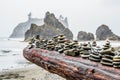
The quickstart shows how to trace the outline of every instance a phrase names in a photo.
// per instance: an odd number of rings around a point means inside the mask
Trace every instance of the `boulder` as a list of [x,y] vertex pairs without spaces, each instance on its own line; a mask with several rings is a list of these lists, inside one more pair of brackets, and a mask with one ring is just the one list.
[[82,41],[94,40],[94,35],[92,33],[88,33],[84,31],[80,31],[77,36],[77,40]]
[[99,40],[107,40],[105,39],[114,40],[120,40],[120,37],[114,34],[111,30],[111,28],[110,30],[108,26],[103,24],[104,25],[99,26],[96,31],[96,39]]
[[72,39],[73,39],[73,33],[69,30],[71,29],[66,28],[55,16],[53,13],[47,12],[44,19],[44,24],[40,26],[39,26],[35,24],[31,24],[31,25],[30,29],[26,31],[25,36],[25,40],[29,39],[30,38],[35,35],[40,35],[41,38],[49,39],[56,35],[61,34],[63,34],[67,37],[65,38]]

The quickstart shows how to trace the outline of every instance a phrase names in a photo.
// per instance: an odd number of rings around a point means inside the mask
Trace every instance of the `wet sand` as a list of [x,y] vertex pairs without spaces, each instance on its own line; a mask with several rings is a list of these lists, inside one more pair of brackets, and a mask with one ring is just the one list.
[[0,80],[65,80],[65,79],[55,74],[51,73],[50,73],[47,71],[35,65],[31,66],[28,66],[23,68],[10,70],[4,70],[0,72]]

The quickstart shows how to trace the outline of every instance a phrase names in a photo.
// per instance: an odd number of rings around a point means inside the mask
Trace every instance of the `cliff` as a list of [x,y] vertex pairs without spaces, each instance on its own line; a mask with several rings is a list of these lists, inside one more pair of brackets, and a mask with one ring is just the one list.
[[[44,19],[40,18],[42,19],[34,18],[32,18],[32,14],[30,12],[28,15],[28,20],[25,22],[19,23],[14,29],[11,35],[10,34],[10,38],[24,38],[25,37],[25,33],[29,28],[30,30],[31,24],[35,24],[39,26],[43,25],[44,23]],[[59,18],[59,22],[61,22],[65,27],[69,27],[68,26],[67,18],[64,19],[64,17],[61,18],[63,19]]]
[[11,35],[10,34],[10,38],[24,38],[25,33],[30,27],[32,23],[39,25],[42,25],[43,23],[42,19],[33,18],[27,21],[19,24],[14,28],[14,29]]
[[111,31],[111,28],[110,30],[108,26],[103,24],[104,25],[99,26],[96,31],[96,39],[99,40],[104,40],[108,39],[113,40],[120,40],[120,37],[115,34]]
[[26,40],[35,35],[39,34],[41,38],[46,38],[47,39],[51,38],[56,35],[60,34],[64,34],[68,39],[73,39],[73,33],[66,27],[57,19],[53,13],[46,12],[44,20],[44,24],[40,26],[36,25],[37,24],[32,24],[29,30],[26,31],[25,36],[25,40]]

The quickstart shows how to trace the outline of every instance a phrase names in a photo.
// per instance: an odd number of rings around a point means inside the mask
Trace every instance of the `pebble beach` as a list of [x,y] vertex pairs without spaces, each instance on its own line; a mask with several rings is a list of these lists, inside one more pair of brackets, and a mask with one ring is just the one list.
[[0,72],[0,80],[65,80],[65,79],[55,74],[51,73],[49,73],[49,72],[45,70],[40,67],[39,67],[36,65],[31,65],[33,66],[28,66],[23,68],[10,70],[5,70]]

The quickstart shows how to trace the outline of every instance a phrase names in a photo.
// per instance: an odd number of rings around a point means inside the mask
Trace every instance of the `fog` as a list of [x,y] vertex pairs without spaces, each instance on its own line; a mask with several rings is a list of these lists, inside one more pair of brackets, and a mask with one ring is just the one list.
[[44,18],[45,12],[50,11],[50,12],[55,14],[56,18],[57,17],[62,14],[64,17],[68,17],[69,28],[71,29],[75,37],[77,35],[78,31],[84,31],[91,32],[95,34],[95,31],[100,25],[105,24],[109,26],[112,31],[116,34],[120,36],[120,30],[119,32],[120,26],[120,0],[0,0],[0,37],[9,37],[13,30],[18,24],[27,20],[27,16],[29,12],[31,12],[33,16],[31,17]]

